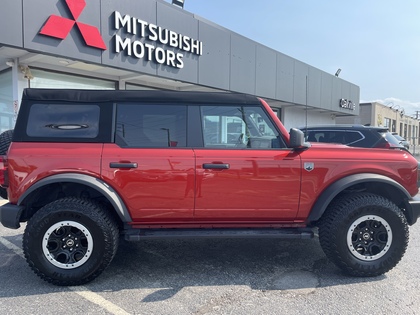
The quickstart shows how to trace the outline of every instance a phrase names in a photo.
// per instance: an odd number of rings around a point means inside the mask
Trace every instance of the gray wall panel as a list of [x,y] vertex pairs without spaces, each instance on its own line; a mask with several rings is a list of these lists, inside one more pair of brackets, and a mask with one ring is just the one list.
[[101,5],[102,26],[101,26],[103,38],[109,49],[103,53],[102,60],[103,64],[129,70],[139,71],[143,73],[155,75],[157,74],[157,65],[153,63],[149,62],[144,59],[139,59],[128,56],[124,51],[117,54],[114,53],[115,46],[114,37],[117,34],[122,37],[127,37],[133,40],[140,40],[140,42],[144,43],[145,39],[140,39],[134,35],[127,34],[123,29],[117,31],[114,29],[109,27],[109,25],[114,25],[114,16],[113,12],[117,11],[123,15],[128,15],[146,21],[146,22],[156,24],[157,17],[156,16],[156,1],[152,0],[121,1],[107,0],[102,0]]
[[1,4],[0,15],[0,43],[3,44],[17,46],[22,46],[23,42],[22,41],[22,4],[21,0],[11,0],[5,1],[3,0]]
[[[193,15],[183,10],[174,8],[165,3],[157,2],[157,25],[197,40],[198,38],[198,20],[194,19]],[[186,52],[182,52],[184,56],[183,58],[184,68],[180,69],[175,68],[164,65],[158,65],[158,75],[192,83],[198,83],[198,61],[200,57],[195,54]],[[177,52],[176,48],[171,50]],[[165,49],[169,49],[167,46]]]
[[[69,19],[73,19],[65,1],[61,1],[39,0],[35,1],[31,0],[26,0],[23,2],[24,38],[24,48],[30,49],[43,52],[50,54],[61,55],[73,59],[101,63],[101,58],[102,50],[86,46],[80,32],[74,25],[70,32],[64,40],[58,39],[38,34],[44,24],[51,15],[55,15]],[[98,9],[100,6],[100,0],[92,0],[88,2],[77,21],[94,26],[100,29],[100,13]]]
[[324,108],[332,110],[332,96],[333,80],[333,76],[325,72],[322,72],[321,79],[321,104],[322,104]]
[[[246,93],[284,102],[310,106],[316,108],[349,113],[349,109],[340,108],[340,99],[345,98],[355,103],[357,108],[349,114],[357,114],[360,94],[359,87],[260,44],[184,10],[178,8],[163,0],[89,0],[76,21],[98,28],[107,47],[106,51],[86,45],[78,28],[74,25],[67,37],[63,40],[38,34],[51,15],[74,20],[65,0],[7,0],[3,5],[0,14],[0,26],[4,30],[0,35],[0,45],[10,45],[23,48],[35,53],[48,54],[64,58],[93,63],[133,71],[130,76],[115,79],[128,80],[144,74],[149,74],[181,81],[220,89]],[[202,56],[188,50],[182,41],[178,47],[172,47],[144,37],[140,34],[141,24],[136,24],[137,35],[122,29],[115,30],[114,15],[115,10],[134,19],[129,22],[152,24],[160,28],[200,41],[203,45]],[[116,54],[116,39],[119,35],[123,43],[134,43],[135,53],[130,45],[124,50]],[[156,51],[168,56],[176,57],[178,63],[171,66],[171,62],[159,60],[156,56]],[[146,44],[151,45],[151,57],[146,56]],[[153,33],[153,28],[146,35]]]
[[293,102],[294,78],[294,65],[295,67],[294,59],[281,53],[277,53],[277,78],[276,95],[276,99],[282,100],[288,102]]
[[322,73],[320,70],[313,67],[309,66],[308,83],[308,105],[317,107],[321,107],[325,106],[321,101],[321,85]]
[[200,57],[199,64],[198,83],[206,86],[210,86],[226,90],[229,90],[230,68],[230,33],[223,29],[211,26],[201,21],[199,23],[199,40],[203,42],[203,56]]
[[360,110],[360,106],[359,108],[360,102],[359,98],[360,94],[360,90],[359,86],[354,85],[356,84],[351,84],[351,95],[350,99],[354,102],[356,103],[356,109],[359,110]]
[[230,87],[232,91],[250,94],[254,94],[255,92],[256,78],[255,73],[256,51],[256,43],[236,34],[232,33],[231,40],[231,50]]
[[340,107],[339,106],[340,99],[342,98],[342,88],[341,79],[334,77],[332,79],[332,91],[331,95],[332,95],[330,108],[333,110],[341,111]]
[[264,46],[257,45],[256,58],[256,95],[271,98],[275,98],[276,84],[276,62],[277,64],[276,52]]
[[[307,84],[306,79],[308,75],[309,70],[309,66],[308,65],[298,61],[295,61],[294,76],[293,102],[299,104],[306,104],[307,92]],[[308,102],[309,104],[309,99]]]
[[341,98],[347,99],[350,100],[351,98],[351,87],[350,83],[343,80],[341,80]]
[[355,98],[354,99],[355,93],[355,91],[358,91],[358,89],[355,89],[353,84],[349,82],[342,80],[341,81],[341,94],[340,98],[343,98],[349,101],[352,101],[355,106],[355,109],[353,110],[348,109],[344,108],[340,108],[340,112],[346,113],[349,114],[358,114],[359,112],[359,103],[358,101],[359,97]]

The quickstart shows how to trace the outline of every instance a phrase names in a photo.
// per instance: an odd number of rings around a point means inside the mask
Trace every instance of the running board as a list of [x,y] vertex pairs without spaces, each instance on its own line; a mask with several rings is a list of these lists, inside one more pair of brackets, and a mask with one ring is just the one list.
[[201,238],[268,238],[291,239],[310,239],[314,237],[314,233],[312,229],[308,228],[294,228],[272,229],[230,229],[217,228],[213,229],[132,229],[125,231],[124,236],[125,240],[130,241],[138,241],[148,239],[170,239]]

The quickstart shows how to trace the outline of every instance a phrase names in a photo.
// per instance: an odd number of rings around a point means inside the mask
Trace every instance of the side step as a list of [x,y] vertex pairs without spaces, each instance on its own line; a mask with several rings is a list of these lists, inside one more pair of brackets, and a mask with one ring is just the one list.
[[268,238],[291,239],[310,239],[314,237],[314,233],[312,229],[308,228],[294,228],[272,229],[233,229],[216,228],[212,229],[132,229],[125,231],[124,236],[125,240],[130,241],[137,241],[149,239],[174,239],[197,238]]

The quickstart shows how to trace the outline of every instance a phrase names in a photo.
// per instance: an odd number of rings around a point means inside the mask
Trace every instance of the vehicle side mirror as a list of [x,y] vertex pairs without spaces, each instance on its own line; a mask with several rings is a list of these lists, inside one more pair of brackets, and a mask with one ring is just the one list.
[[289,146],[292,148],[299,149],[305,149],[309,147],[310,145],[309,143],[305,142],[304,137],[304,133],[300,130],[296,128],[291,128],[290,131],[290,142]]

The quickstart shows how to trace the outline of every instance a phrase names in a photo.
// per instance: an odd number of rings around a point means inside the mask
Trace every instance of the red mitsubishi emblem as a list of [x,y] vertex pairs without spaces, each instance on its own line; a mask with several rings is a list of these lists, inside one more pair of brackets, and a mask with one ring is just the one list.
[[74,19],[70,19],[55,15],[51,15],[48,19],[45,24],[41,29],[40,34],[57,38],[61,39],[65,39],[70,32],[74,25],[76,24],[85,42],[88,46],[94,47],[105,50],[106,46],[101,36],[99,31],[96,27],[86,24],[77,21],[86,4],[85,0],[65,0],[66,3]]

